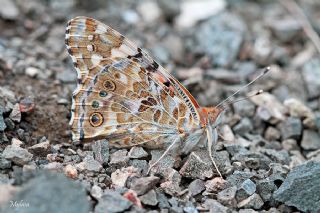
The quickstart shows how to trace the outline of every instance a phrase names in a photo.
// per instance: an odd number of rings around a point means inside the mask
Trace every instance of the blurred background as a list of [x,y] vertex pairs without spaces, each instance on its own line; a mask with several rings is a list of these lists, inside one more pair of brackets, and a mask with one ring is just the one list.
[[[228,96],[258,75],[264,67],[270,66],[271,70],[268,74],[243,91],[240,98],[252,91],[264,90],[265,94],[231,105],[220,132],[228,141],[243,137],[247,140],[268,141],[269,148],[286,152],[285,159],[274,157],[279,162],[292,168],[310,159],[320,159],[320,109],[320,39],[320,0],[283,0],[275,1],[261,0],[257,1],[243,0],[133,0],[93,0],[89,1],[71,0],[0,0],[0,148],[2,152],[13,139],[21,140],[25,148],[48,140],[52,144],[63,144],[67,150],[71,141],[69,123],[72,92],[76,86],[76,73],[64,45],[65,27],[68,20],[76,16],[86,16],[95,18],[117,30],[145,50],[186,86],[202,106],[214,106]],[[47,164],[49,159],[35,153],[36,164]],[[2,166],[1,173],[5,174],[13,168]],[[17,176],[9,175],[7,179],[17,181]],[[54,148],[59,153],[60,146]],[[245,146],[250,147],[245,141]]]

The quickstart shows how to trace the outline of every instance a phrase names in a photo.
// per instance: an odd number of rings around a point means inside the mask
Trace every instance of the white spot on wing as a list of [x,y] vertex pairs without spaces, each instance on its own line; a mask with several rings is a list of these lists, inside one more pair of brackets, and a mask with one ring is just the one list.
[[93,40],[93,35],[88,35],[88,40],[91,41]]
[[100,61],[101,63],[102,57],[102,56],[97,54],[93,54],[91,58],[91,63],[92,61],[93,67],[94,67],[98,65],[99,65]]
[[87,50],[90,52],[94,51],[93,50],[93,45],[87,45]]
[[127,57],[127,54],[126,54],[119,49],[117,48],[113,48],[111,51],[111,56],[114,57],[123,57],[121,58]]
[[107,31],[107,29],[105,28],[106,27],[100,24],[97,26],[97,27],[95,32],[100,34],[101,33],[106,33]]

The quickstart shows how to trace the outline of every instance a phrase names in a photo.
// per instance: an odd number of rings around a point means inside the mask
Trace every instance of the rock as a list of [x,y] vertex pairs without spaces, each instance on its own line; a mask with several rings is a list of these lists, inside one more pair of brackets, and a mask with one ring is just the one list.
[[[171,34],[170,32],[170,34],[166,36],[163,42],[162,42],[165,48],[167,49],[170,54],[172,60],[176,61],[181,62],[184,60],[184,56],[185,50],[184,43],[181,37],[175,34]],[[185,71],[187,70],[182,70],[182,72]],[[196,69],[198,68],[193,68]],[[177,71],[178,73],[178,70]]]
[[33,154],[44,157],[48,155],[46,154],[49,154],[51,150],[50,151],[51,146],[50,148],[50,143],[47,139],[46,141],[36,144],[28,148],[29,151]]
[[144,158],[148,156],[148,153],[141,147],[137,147],[136,145],[134,148],[133,146],[130,150],[128,154],[129,158],[135,159]]
[[[138,197],[138,196],[134,191],[129,189],[128,191],[123,194],[123,197],[127,199],[132,202],[135,206],[139,208],[143,208],[143,207],[139,198]],[[130,209],[133,211],[134,213],[134,209]]]
[[140,17],[139,16],[136,12],[136,11],[130,9],[123,11],[123,13],[121,15],[122,19],[127,23],[131,24],[135,24],[140,21]]
[[228,188],[227,188],[222,191],[219,192],[217,196],[217,200],[222,204],[226,206],[232,207],[231,208],[236,206],[236,200],[235,196],[236,196],[237,187],[233,186]]
[[[180,170],[179,173],[184,177],[195,179],[200,179],[205,180],[203,179],[209,178],[213,176],[213,167],[209,158],[204,160],[203,157],[203,152],[202,154],[197,152],[191,152],[187,160]],[[204,155],[208,155],[207,153]]]
[[264,137],[267,139],[265,140],[272,141],[279,140],[281,136],[281,134],[279,130],[271,126],[269,126],[265,132]]
[[[166,155],[151,169],[151,173],[163,175],[166,175],[168,170],[168,168],[172,168],[174,166],[175,162],[175,158],[171,155],[167,154],[169,155]],[[151,150],[151,155],[152,157],[150,162],[149,160],[149,163],[150,165],[156,162],[162,155],[164,151],[162,150]]]
[[206,190],[206,194],[211,193],[216,194],[226,188],[226,181],[223,179],[219,177],[215,177],[217,178],[214,178],[210,180],[208,180],[205,184]]
[[130,160],[129,163],[129,165],[134,167],[138,169],[139,171],[139,173],[146,174],[148,170],[148,168],[149,166],[147,161],[146,160],[142,160],[134,159],[135,160]]
[[167,63],[170,59],[170,54],[167,49],[163,45],[159,44],[155,45],[154,45],[152,49],[151,54],[156,58],[157,58],[160,63]]
[[252,194],[256,192],[256,186],[254,182],[253,182],[249,179],[248,179],[244,181],[238,189],[236,193],[236,197],[237,201],[241,201],[247,198],[252,195]]
[[194,0],[192,1],[185,1],[181,2],[181,12],[179,16],[178,16],[176,20],[176,24],[178,27],[185,28],[189,28],[193,26],[199,21],[204,20],[222,11],[226,6],[226,2],[223,0],[214,1],[214,2],[209,0],[199,1]]
[[103,165],[107,165],[109,160],[110,153],[109,152],[109,144],[107,140],[98,140],[97,142],[96,140],[94,144],[92,144],[92,148],[94,153],[95,159],[101,163]]
[[162,0],[157,0],[157,2],[159,6],[167,20],[171,20],[180,13],[180,1]]
[[282,145],[283,149],[288,150],[286,151],[299,150],[299,147],[296,140],[292,139],[285,139],[287,140],[282,141]]
[[63,83],[70,83],[75,82],[77,77],[75,72],[70,72],[70,70],[64,69],[63,71],[59,72],[56,74],[56,78],[62,82]]
[[11,111],[9,118],[10,116],[10,119],[18,123],[20,123],[21,119],[21,116],[20,107],[18,103],[16,104],[15,104],[12,110],[12,113]]
[[242,117],[252,117],[255,113],[255,106],[251,101],[247,100],[242,100],[244,101],[238,101],[240,102],[233,103],[233,107],[236,114],[238,114]]
[[180,192],[182,191],[180,187],[181,179],[181,175],[175,170],[171,168],[167,170],[167,171],[164,175],[166,181],[160,184],[160,188],[167,194],[168,194],[172,196],[177,196],[182,193]]
[[288,110],[291,117],[304,118],[310,117],[314,117],[312,110],[305,105],[300,101],[296,99],[291,98],[284,101],[284,106],[287,107]]
[[147,1],[149,2],[144,2],[139,4],[137,8],[137,10],[141,16],[144,22],[149,24],[157,22],[157,21],[161,16],[161,11],[157,3],[152,1]]
[[78,171],[77,170],[73,165],[69,164],[65,166],[64,169],[64,174],[68,177],[73,179],[77,179],[78,175]]
[[284,115],[286,112],[286,108],[278,101],[276,97],[269,93],[265,92],[257,96],[250,97],[250,99],[255,105],[259,106],[257,110],[257,115],[263,120],[268,122],[272,124],[275,124],[285,119]]
[[155,187],[155,186],[159,181],[160,179],[158,177],[154,176],[149,176],[151,177],[143,177],[135,179],[132,183],[130,189],[134,190],[138,195],[142,195],[144,194],[151,189]]
[[56,172],[61,172],[63,170],[63,166],[62,163],[56,162],[50,162],[52,163],[45,164],[43,167],[43,169]]
[[19,102],[20,112],[25,113],[29,113],[33,111],[35,107],[35,105],[34,100],[28,97],[26,98],[24,98]]
[[103,191],[104,190],[100,189],[102,188],[96,185],[93,185],[90,192],[91,196],[98,200],[99,199],[102,197]]
[[258,194],[255,193],[246,199],[238,203],[237,207],[240,208],[247,208],[260,209],[264,204],[263,200],[261,198]]
[[40,72],[41,71],[37,68],[33,67],[27,67],[25,71],[26,75],[27,75],[31,77],[36,77]]
[[253,177],[254,176],[251,172],[239,171],[235,171],[232,175],[228,176],[226,182],[227,180],[227,185],[228,187],[233,186],[237,186],[238,189],[244,181]]
[[137,176],[137,169],[135,169],[135,168],[131,166],[129,167],[118,169],[114,172],[111,175],[111,179],[113,184],[117,186],[124,187],[125,187],[126,184],[129,177]]
[[226,67],[231,65],[235,60],[240,50],[241,45],[243,41],[243,31],[246,27],[244,22],[240,17],[230,14],[226,13],[222,13],[217,15],[202,23],[199,28],[195,36],[197,49],[193,47],[193,51],[197,50],[210,58],[212,65],[215,65],[219,67]]
[[286,165],[288,165],[290,162],[290,157],[287,151],[285,150],[280,150],[280,151],[272,149],[265,149],[261,152],[264,152],[273,162],[280,163]]
[[259,64],[266,65],[269,63],[270,57],[272,53],[272,47],[270,39],[268,36],[262,35],[264,36],[257,37],[254,43],[253,47],[252,56],[255,62]]
[[300,33],[302,29],[300,24],[295,20],[286,18],[287,19],[283,19],[271,20],[269,21],[268,25],[271,29],[275,36],[283,43],[288,42],[292,42],[293,39]]
[[128,209],[134,204],[122,196],[117,192],[113,191],[106,191],[98,201],[98,203],[95,208],[95,213],[104,213],[106,212],[111,213],[122,212]]
[[[38,212],[65,212],[67,208],[69,213],[82,213],[89,212],[89,203],[87,199],[87,195],[85,190],[80,184],[70,180],[61,174],[51,173],[42,173],[44,174],[37,175],[26,184],[22,188],[14,197],[13,200],[18,201],[24,201],[29,207],[23,208],[23,212],[29,213]],[[17,212],[17,208],[12,208],[8,203],[4,211],[5,212],[10,213]],[[22,207],[18,210],[22,212]]]
[[294,139],[299,140],[301,136],[302,130],[302,125],[301,120],[297,118],[289,117],[289,118],[279,124],[279,128],[282,136],[282,139]]
[[[6,127],[7,125],[7,129],[12,131],[12,129],[13,131],[15,127],[15,123],[9,118],[5,118],[4,122],[5,122]],[[0,123],[0,127],[1,129],[1,125]],[[1,121],[1,117],[0,119]]]
[[306,212],[319,212],[320,210],[320,162],[310,161],[306,163],[296,167],[292,169],[283,183],[280,187],[274,194],[274,198],[278,201],[282,202],[289,206],[294,206],[300,210]]
[[84,167],[85,170],[94,172],[98,172],[102,169],[102,165],[97,161],[90,155],[87,156],[83,159]]
[[146,205],[155,206],[158,204],[157,195],[156,197],[156,192],[154,190],[150,190],[150,191],[143,195],[139,197],[142,203]]
[[2,106],[0,106],[0,132],[5,130],[6,128],[7,127],[3,117],[4,108],[3,110]]
[[127,166],[129,160],[129,156],[127,156],[127,150],[126,150],[123,149],[119,150],[111,154],[110,159],[109,165],[117,168],[121,168]]
[[228,125],[222,125],[220,131],[220,133],[223,139],[226,143],[233,143],[235,140],[235,136],[230,126]]
[[249,132],[253,130],[253,126],[250,119],[246,117],[245,117],[241,119],[239,123],[236,124],[233,128],[234,132],[238,134],[243,136],[244,134]]
[[3,152],[2,156],[6,159],[10,160],[16,164],[22,166],[28,163],[32,160],[33,155],[27,151],[27,150],[17,146],[9,145],[8,145]]
[[273,193],[277,188],[277,187],[274,182],[274,181],[269,178],[264,178],[266,179],[258,180],[257,183],[257,192],[263,200],[265,202],[271,201],[271,200]]
[[212,199],[206,199],[204,203],[204,207],[207,211],[208,209],[210,213],[227,213],[229,212],[228,208],[224,206],[217,201]]
[[307,87],[308,95],[310,99],[313,98],[319,97],[320,93],[320,71],[319,73],[320,67],[320,60],[317,58],[315,58],[304,64],[302,72],[302,75],[304,79],[306,87]]
[[189,193],[192,197],[198,194],[199,194],[206,189],[205,186],[205,182],[199,179],[197,179],[193,181],[189,184],[188,189]]
[[0,11],[0,15],[3,19],[10,20],[16,20],[18,17],[20,12],[14,1],[6,0],[1,0],[0,3],[1,6]]
[[301,143],[301,147],[305,150],[315,150],[320,149],[320,137],[319,133],[316,132],[312,130],[307,130],[307,129],[303,131],[303,134]]
[[0,152],[0,169],[7,169],[11,168],[12,165],[10,160],[5,159]]
[[19,147],[23,144],[23,142],[16,138],[12,138],[11,143],[12,146]]

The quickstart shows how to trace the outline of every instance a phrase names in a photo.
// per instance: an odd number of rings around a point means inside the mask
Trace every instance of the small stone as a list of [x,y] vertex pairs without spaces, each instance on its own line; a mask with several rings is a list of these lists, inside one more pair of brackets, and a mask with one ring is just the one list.
[[303,131],[303,135],[301,143],[301,147],[305,150],[315,150],[320,149],[320,135],[319,133],[312,130],[307,130],[307,129]]
[[266,92],[261,94],[260,95],[251,97],[250,100],[258,106],[257,113],[259,117],[263,120],[268,122],[272,124],[275,124],[281,121],[285,120],[284,114],[286,113],[286,108],[278,101],[276,97],[269,93]]
[[109,155],[110,157],[109,148],[109,144],[107,140],[98,140],[97,142],[96,140],[94,144],[92,144],[92,148],[94,153],[95,159],[101,163],[103,165],[107,165],[109,161]]
[[68,71],[70,70],[64,69],[63,71],[59,72],[57,72],[56,77],[59,80],[63,83],[71,83],[75,81],[77,77],[75,73]]
[[182,193],[180,192],[182,191],[180,187],[181,180],[181,176],[175,169],[169,168],[165,174],[164,175],[166,181],[160,184],[160,188],[167,194],[168,194],[172,196],[177,196]]
[[279,124],[279,128],[281,132],[282,138],[283,139],[287,139],[291,138],[292,139],[299,140],[301,136],[302,130],[302,125],[301,120],[297,118],[289,117],[289,118]]
[[[155,174],[159,174],[165,176],[168,171],[168,168],[172,168],[174,166],[176,159],[171,155],[166,155],[152,168],[151,169],[151,173]],[[162,155],[164,151],[160,150],[151,150],[151,155],[152,157],[150,162],[149,160],[149,163],[150,165],[156,162]]]
[[6,125],[5,121],[3,117],[3,110],[1,106],[0,107],[0,132],[5,130],[7,126]]
[[126,155],[128,154],[127,150],[121,149],[123,150],[119,150],[111,154],[110,159],[109,165],[112,166],[116,167],[117,168],[121,168],[127,166],[127,165],[129,161],[129,156]]
[[129,167],[118,169],[116,171],[111,174],[111,179],[113,184],[117,186],[124,187],[126,186],[127,181],[129,177],[137,176],[137,169],[135,169],[135,168],[131,166]]
[[[15,123],[9,118],[5,118],[4,122],[5,122],[6,127],[7,125],[7,129],[12,131],[12,129],[13,131],[15,127]],[[1,118],[0,117],[0,122],[1,123]],[[1,125],[2,124],[0,124],[0,129],[1,127]]]
[[146,174],[148,170],[149,166],[148,162],[146,160],[142,160],[134,159],[135,160],[130,160],[129,163],[129,165],[134,167],[138,169],[139,170],[138,172],[142,174]]
[[87,156],[83,159],[84,167],[85,170],[94,172],[98,172],[103,168],[101,164],[92,157],[94,156],[89,155]]
[[314,58],[304,64],[302,72],[302,75],[304,79],[306,87],[307,87],[308,95],[310,99],[313,98],[319,97],[320,93],[320,71],[319,73],[320,67],[320,61],[318,58]]
[[229,211],[229,209],[221,204],[217,201],[212,199],[206,199],[204,203],[204,207],[207,211],[208,209],[210,213],[228,213]]
[[265,178],[267,179],[259,180],[257,182],[257,192],[261,197],[264,201],[265,202],[271,201],[271,200],[273,193],[277,188],[277,187],[274,182],[274,181],[269,178]]
[[46,154],[49,154],[51,150],[50,151],[51,146],[50,148],[50,143],[47,139],[46,141],[36,144],[28,148],[29,151],[33,154],[44,157],[48,155]]
[[312,110],[305,105],[303,103],[296,99],[291,98],[284,101],[284,106],[288,108],[289,113],[291,117],[303,118],[312,117],[314,116]]
[[23,142],[16,138],[12,138],[11,143],[12,146],[19,147],[23,144]]
[[278,201],[282,202],[289,206],[294,206],[300,210],[304,212],[319,212],[320,210],[320,162],[309,161],[309,162],[303,164],[292,169],[285,180],[280,187],[274,194],[274,198]]
[[239,203],[238,203],[237,207],[240,208],[247,208],[260,209],[264,204],[263,200],[262,199],[258,194],[254,193],[254,194]]
[[[123,198],[124,197],[133,203],[136,207],[143,208],[143,207],[139,198],[138,197],[138,196],[135,191],[129,189],[128,191],[123,194]],[[131,210],[134,212],[134,211],[132,208]]]
[[272,51],[272,47],[270,39],[268,36],[259,36],[261,37],[257,37],[254,43],[253,47],[253,51],[252,56],[254,60],[255,61],[259,64],[265,65],[269,63],[269,61]]
[[217,196],[217,200],[222,204],[229,207],[235,207],[237,202],[236,203],[236,198],[235,198],[237,190],[237,187],[233,186],[228,188],[227,188],[222,191],[219,192]]
[[15,104],[12,110],[12,113],[11,111],[9,118],[10,116],[10,119],[18,123],[20,123],[21,119],[21,115],[20,108],[19,104]]
[[205,184],[206,192],[207,192],[211,193],[216,194],[224,189],[225,189],[226,185],[226,181],[223,179],[219,177],[215,177],[217,178],[214,178],[210,180],[208,180]]
[[95,213],[104,213],[106,212],[111,213],[122,212],[128,209],[134,204],[122,196],[118,193],[113,191],[106,191],[98,201],[98,203],[95,208]]
[[270,126],[270,128],[269,126],[265,132],[265,133],[264,137],[269,141],[272,141],[279,140],[281,136],[281,134],[279,130],[275,128]]
[[180,1],[162,0],[157,0],[157,2],[159,6],[167,20],[173,20],[174,17],[180,13]]
[[33,67],[27,67],[25,71],[26,75],[31,76],[29,77],[34,77],[38,75],[40,72],[41,71],[37,68]]
[[143,177],[135,179],[132,183],[130,189],[134,190],[138,195],[142,195],[144,194],[151,189],[155,187],[155,186],[159,181],[160,179],[158,177],[154,176],[149,176],[151,177]]
[[10,20],[16,20],[19,16],[19,10],[14,1],[6,0],[1,0],[0,3],[1,7],[0,8],[0,15],[3,19]]
[[9,145],[8,145],[3,152],[2,156],[6,159],[10,160],[16,164],[22,166],[28,163],[32,160],[33,155],[27,151],[27,150],[17,146]]
[[280,150],[280,151],[272,149],[265,149],[261,152],[263,152],[274,162],[284,164],[284,165],[288,165],[290,162],[290,158],[289,153],[285,150]]
[[241,185],[240,188],[238,188],[236,195],[236,197],[237,201],[241,201],[247,198],[252,195],[252,194],[256,192],[256,186],[254,182],[253,182],[249,179],[245,180]]
[[286,151],[299,150],[299,147],[296,140],[292,139],[285,139],[287,140],[282,141],[282,145],[283,149],[288,150]]
[[205,182],[199,179],[197,179],[193,181],[189,184],[188,189],[189,193],[191,196],[195,196],[195,195],[199,194],[206,189],[205,186]]
[[144,22],[149,23],[155,23],[161,16],[161,11],[157,3],[155,2],[147,1],[149,2],[140,3],[137,8],[137,10],[142,17],[144,21]]
[[139,16],[136,12],[137,11],[131,10],[130,9],[128,10],[123,11],[123,13],[121,15],[122,19],[127,23],[131,24],[135,24],[140,21],[140,17]]
[[223,125],[220,130],[220,134],[222,135],[224,141],[228,143],[233,143],[235,140],[235,136],[230,126],[228,125]]
[[128,155],[130,158],[135,159],[144,158],[148,156],[148,153],[141,147],[134,146],[136,147],[132,147],[129,152]]
[[301,26],[296,20],[286,18],[288,19],[284,19],[270,20],[270,22],[268,24],[272,31],[279,40],[284,43],[292,41],[301,31],[302,30]]
[[233,103],[233,107],[236,114],[240,115],[242,117],[252,117],[254,115],[255,111],[255,106],[251,101],[247,100],[242,100],[244,101],[238,101],[240,102]]
[[150,190],[149,192],[139,197],[142,203],[146,205],[155,206],[158,204],[157,195],[156,197],[156,192],[154,190]]
[[237,186],[238,189],[244,181],[253,177],[254,176],[251,172],[239,171],[233,171],[235,172],[231,175],[227,177],[227,186]]
[[44,169],[51,171],[60,172],[63,170],[63,166],[62,163],[56,162],[52,162],[50,163],[49,163],[43,166],[43,170]]
[[90,191],[91,196],[98,200],[99,199],[102,197],[103,191],[104,190],[100,189],[102,188],[96,185],[93,185]]
[[23,98],[19,103],[20,111],[23,113],[28,113],[33,111],[35,106],[34,100],[31,100],[33,99],[26,97],[28,98]]
[[10,160],[8,160],[3,157],[2,158],[2,154],[0,154],[0,169],[7,169],[11,168],[12,165]]
[[244,134],[249,132],[253,130],[253,126],[250,119],[246,117],[245,117],[241,119],[240,122],[233,127],[234,132],[238,134],[243,136]]
[[64,174],[68,177],[74,179],[76,179],[78,176],[78,172],[77,170],[73,165],[69,164],[65,166],[64,170]]

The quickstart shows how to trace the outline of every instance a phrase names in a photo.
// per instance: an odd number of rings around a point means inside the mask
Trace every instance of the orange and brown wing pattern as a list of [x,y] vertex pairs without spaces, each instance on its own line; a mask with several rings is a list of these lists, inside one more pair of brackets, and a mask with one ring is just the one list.
[[129,146],[143,144],[154,144],[151,146],[157,146],[166,141],[170,142],[173,138],[178,137],[181,128],[187,131],[199,125],[199,118],[193,102],[190,97],[176,80],[142,50],[138,48],[119,33],[107,26],[93,19],[84,17],[78,17],[69,21],[66,31],[66,45],[78,74],[78,85],[73,95],[71,124],[73,132],[73,140],[83,141],[102,138],[107,138],[114,146]]

